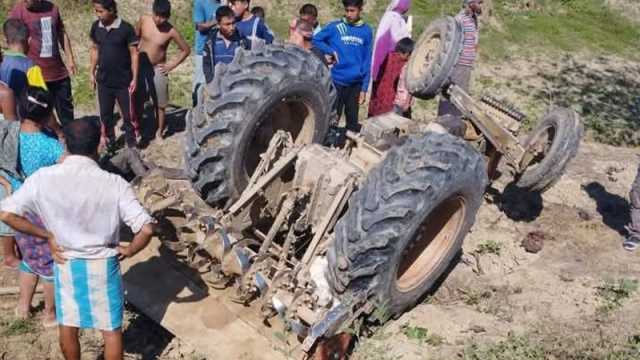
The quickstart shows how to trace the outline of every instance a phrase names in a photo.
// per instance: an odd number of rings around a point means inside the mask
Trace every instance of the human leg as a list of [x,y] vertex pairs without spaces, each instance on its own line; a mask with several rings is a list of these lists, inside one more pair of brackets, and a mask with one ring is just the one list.
[[123,360],[123,348],[122,333],[121,329],[117,329],[112,331],[102,331],[102,334],[105,346],[104,355],[105,360]]
[[2,243],[3,253],[3,260],[4,266],[11,268],[15,268],[19,266],[20,261],[16,253],[15,248],[15,238],[12,236],[0,236],[0,242]]
[[114,91],[119,105],[122,112],[123,120],[123,124],[125,135],[125,142],[128,147],[132,148],[136,148],[136,140],[135,129],[131,117],[131,96],[127,88],[123,88],[121,89],[115,89]]
[[165,130],[166,125],[165,120],[166,112],[166,108],[169,102],[169,87],[168,77],[157,69],[155,69],[153,81],[154,86],[156,95],[157,114],[158,124],[157,122],[158,128],[157,127],[158,132],[157,136],[162,137]]
[[[472,67],[466,66],[456,65],[453,70],[451,75],[451,79],[452,83],[458,86],[467,93],[469,93],[470,86],[470,82]],[[447,97],[441,96],[438,109],[438,116],[451,115],[456,117],[461,118],[463,114]]]
[[360,126],[358,122],[359,112],[359,97],[362,85],[363,84],[357,83],[346,88],[345,93],[344,104],[346,123],[346,129],[355,132],[360,132]]
[[42,322],[45,327],[53,326],[57,324],[56,319],[55,305],[54,292],[54,287],[52,279],[43,279],[42,284],[44,299],[44,318]]
[[337,95],[335,104],[337,116],[339,120],[341,118],[344,111],[345,104],[346,88],[346,87],[336,84],[334,84],[336,89],[336,95]]
[[61,325],[59,327],[59,344],[65,360],[80,360],[80,347],[78,335],[79,335],[79,328]]
[[74,119],[74,109],[72,93],[71,81],[69,77],[55,81],[47,82],[47,86],[54,102],[54,105],[59,122],[64,126],[65,125]]
[[206,81],[203,70],[203,55],[193,55],[194,63],[194,69],[192,85],[192,99],[194,108],[198,102],[198,92],[200,87],[204,85]]
[[30,314],[32,300],[35,293],[35,290],[38,283],[38,276],[31,271],[24,261],[20,263],[19,272],[19,296],[16,311],[16,315],[22,318],[27,318]]
[[626,227],[628,234],[623,243],[623,247],[627,250],[632,251],[636,249],[640,246],[640,165],[639,167],[629,195],[631,206],[630,212],[631,222]]
[[114,93],[114,90],[102,85],[98,85],[98,98],[100,118],[102,124],[103,132],[102,137],[106,139],[110,143],[115,143],[115,134],[113,113],[115,105],[116,97]]

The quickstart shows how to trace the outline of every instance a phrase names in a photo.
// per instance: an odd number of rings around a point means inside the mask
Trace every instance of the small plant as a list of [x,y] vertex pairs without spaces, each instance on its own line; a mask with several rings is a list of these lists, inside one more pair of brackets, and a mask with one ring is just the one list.
[[2,324],[4,329],[3,328],[2,335],[5,336],[17,336],[32,333],[36,331],[36,327],[34,321],[31,319],[18,319],[11,322],[5,323]]
[[603,314],[607,314],[621,307],[624,301],[630,297],[638,288],[638,280],[632,279],[619,279],[618,281],[612,280],[606,280],[602,286],[597,287],[597,294],[601,299],[602,303],[597,310]]
[[437,346],[441,345],[445,342],[444,338],[436,334],[429,333],[428,329],[418,326],[412,326],[405,322],[400,328],[401,332],[408,338],[416,341],[421,344],[427,344],[433,346]]
[[480,243],[474,252],[475,253],[479,255],[489,254],[493,254],[499,256],[502,248],[502,243],[499,242],[494,240],[487,240]]
[[462,295],[461,297],[463,302],[467,305],[471,306],[475,306],[480,304],[481,300],[488,299],[492,297],[492,292],[488,290],[483,291],[471,289],[469,290],[461,289],[457,289]]
[[462,360],[541,360],[545,359],[545,353],[543,348],[539,344],[534,344],[525,336],[518,336],[510,334],[507,339],[494,344],[485,345],[473,344],[466,347],[462,356]]

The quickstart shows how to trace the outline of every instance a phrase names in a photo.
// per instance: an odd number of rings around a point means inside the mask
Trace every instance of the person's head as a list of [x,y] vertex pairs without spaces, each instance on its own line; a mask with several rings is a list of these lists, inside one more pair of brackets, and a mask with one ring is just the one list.
[[100,143],[101,131],[100,125],[98,121],[88,117],[84,117],[72,121],[65,125],[63,129],[67,151],[70,155],[78,155],[92,157],[96,157],[98,153],[98,148]]
[[405,60],[408,60],[412,52],[413,52],[415,43],[414,42],[411,38],[406,37],[397,42],[395,49],[395,52],[399,53]]
[[52,113],[53,107],[53,103],[49,92],[41,87],[27,86],[20,95],[18,103],[18,112],[23,119],[28,119],[38,124],[44,125],[49,119]]
[[263,7],[258,6],[251,8],[251,13],[257,17],[259,17],[263,19],[263,21],[266,17],[265,11]]
[[463,0],[463,6],[466,12],[470,14],[476,15],[480,15],[482,12],[482,6],[483,0]]
[[18,19],[9,19],[4,22],[3,26],[3,30],[8,46],[19,45],[24,46],[25,50],[28,43],[29,33],[28,29],[25,23]]
[[229,38],[235,31],[235,21],[236,17],[233,10],[228,6],[220,6],[216,11],[216,20],[218,24],[219,31],[223,37]]
[[357,22],[361,19],[361,15],[363,6],[363,0],[342,0],[343,4],[345,13],[345,17],[347,21],[353,23]]
[[299,18],[308,22],[312,24],[314,28],[317,26],[318,20],[317,21],[318,15],[318,11],[315,5],[307,3],[302,6],[299,11]]
[[118,14],[117,9],[117,5],[115,0],[92,0],[93,5],[95,13],[101,22],[106,23],[110,23],[116,18]]
[[42,1],[40,0],[24,0],[25,7],[28,9],[34,9]]
[[153,16],[153,20],[156,25],[160,25],[168,21],[171,15],[171,5],[169,0],[154,0],[152,7]]
[[229,5],[233,11],[236,17],[242,17],[248,10],[250,6],[250,1],[248,0],[230,0]]
[[299,19],[296,23],[295,31],[300,35],[305,42],[311,41],[313,37],[313,29],[314,27],[312,23],[303,19]]

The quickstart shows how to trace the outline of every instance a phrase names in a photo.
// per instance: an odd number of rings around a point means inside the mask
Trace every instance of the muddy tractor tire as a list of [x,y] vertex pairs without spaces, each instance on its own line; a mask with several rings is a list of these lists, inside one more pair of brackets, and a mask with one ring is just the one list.
[[584,130],[583,125],[578,114],[573,110],[565,108],[554,108],[547,113],[538,125],[525,141],[524,146],[525,150],[536,154],[523,172],[517,176],[516,185],[521,188],[531,191],[544,192],[554,185],[562,176],[571,160],[576,156]]
[[462,29],[456,20],[451,17],[445,17],[434,21],[428,25],[418,40],[408,64],[408,70],[406,74],[406,84],[410,93],[419,98],[430,99],[438,95],[447,83],[458,60],[462,47]]
[[223,207],[240,195],[260,160],[260,156],[267,148],[270,140],[277,130],[286,130],[291,133],[296,143],[311,143],[323,141],[334,118],[333,105],[336,95],[327,67],[313,55],[293,45],[268,45],[256,50],[239,50],[231,64],[217,66],[214,80],[206,86],[197,107],[193,109],[187,117],[186,142],[186,166],[194,188],[204,200],[212,206]]
[[328,277],[334,293],[341,299],[365,298],[382,307],[386,314],[396,317],[417,303],[436,283],[452,263],[473,223],[482,201],[485,188],[488,182],[485,162],[482,156],[463,140],[451,135],[428,132],[423,137],[411,137],[403,144],[391,150],[382,163],[372,170],[361,189],[350,199],[348,210],[336,225],[335,241],[328,251],[329,270]]

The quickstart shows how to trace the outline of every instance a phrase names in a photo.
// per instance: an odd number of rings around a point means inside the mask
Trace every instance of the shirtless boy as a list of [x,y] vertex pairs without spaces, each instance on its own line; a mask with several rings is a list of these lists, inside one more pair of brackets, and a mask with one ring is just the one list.
[[[141,16],[136,26],[136,32],[139,37],[140,67],[138,84],[142,91],[138,91],[138,96],[142,96],[144,100],[151,98],[154,104],[158,124],[157,137],[165,137],[165,113],[169,101],[168,74],[185,60],[190,55],[190,48],[188,44],[176,29],[169,21],[171,10],[170,0],[154,0],[152,8],[154,14]],[[167,61],[167,49],[172,40],[180,47],[180,53],[171,61]]]

